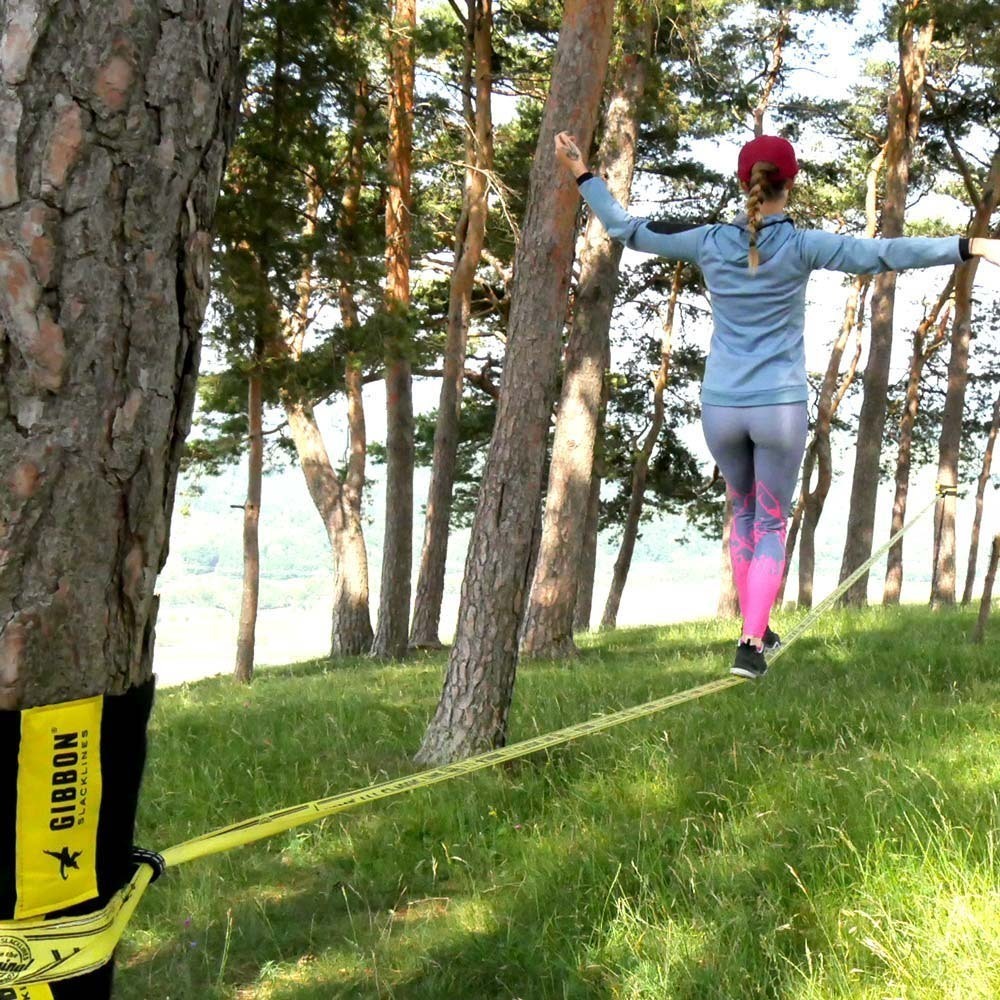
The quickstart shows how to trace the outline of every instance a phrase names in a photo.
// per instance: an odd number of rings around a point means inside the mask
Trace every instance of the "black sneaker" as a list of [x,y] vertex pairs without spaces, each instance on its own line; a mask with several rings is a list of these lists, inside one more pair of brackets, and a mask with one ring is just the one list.
[[781,646],[781,638],[767,626],[763,638],[763,647],[766,652],[772,652]]
[[764,676],[767,670],[767,664],[762,650],[758,650],[754,644],[748,641],[741,641],[738,646],[736,656],[730,672],[735,675],[753,680]]

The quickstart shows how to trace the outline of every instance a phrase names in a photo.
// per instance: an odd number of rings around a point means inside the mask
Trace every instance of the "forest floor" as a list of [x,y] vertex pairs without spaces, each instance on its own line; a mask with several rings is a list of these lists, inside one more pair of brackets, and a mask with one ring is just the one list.
[[[975,614],[907,608],[829,613],[761,679],[514,763],[378,802],[228,854],[183,865],[149,889],[119,951],[118,997],[139,1000],[398,998],[433,1000],[580,998],[856,1000],[985,1000],[1000,994],[1000,623],[994,621],[982,646],[967,644]],[[262,670],[249,690],[217,678],[161,691],[156,704],[137,840],[154,850],[249,816],[413,772],[412,757],[439,696],[445,653],[388,666],[365,659],[308,662]],[[699,623],[581,636],[582,655],[570,665],[531,661],[520,668],[510,726],[511,742],[725,676],[735,644],[732,623]]]

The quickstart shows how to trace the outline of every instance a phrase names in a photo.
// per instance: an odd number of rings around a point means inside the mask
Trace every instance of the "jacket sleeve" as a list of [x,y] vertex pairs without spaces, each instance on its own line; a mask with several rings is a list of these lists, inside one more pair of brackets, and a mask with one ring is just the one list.
[[960,238],[956,236],[940,238],[905,237],[897,238],[858,238],[830,233],[818,230],[807,230],[800,233],[800,253],[809,270],[822,269],[858,274],[870,274],[908,269],[960,264],[964,259],[960,251]]
[[631,249],[671,259],[697,263],[700,250],[708,226],[677,224],[632,217],[612,195],[603,179],[595,175],[580,178],[579,186],[581,194],[592,211],[606,228],[610,236]]

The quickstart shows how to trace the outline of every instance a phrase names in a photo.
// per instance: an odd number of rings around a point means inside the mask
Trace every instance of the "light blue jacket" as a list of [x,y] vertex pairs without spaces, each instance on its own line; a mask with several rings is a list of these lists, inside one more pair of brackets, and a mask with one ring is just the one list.
[[745,216],[738,216],[732,223],[707,225],[671,232],[671,225],[633,217],[614,198],[601,177],[580,178],[580,193],[614,239],[635,250],[699,265],[711,297],[714,327],[701,395],[703,403],[728,406],[752,406],[808,400],[804,339],[806,288],[811,271],[821,269],[859,274],[961,264],[960,237],[926,238],[862,239],[815,230],[797,230],[786,214],[767,215],[758,233],[759,267],[755,276],[747,269],[749,242]]

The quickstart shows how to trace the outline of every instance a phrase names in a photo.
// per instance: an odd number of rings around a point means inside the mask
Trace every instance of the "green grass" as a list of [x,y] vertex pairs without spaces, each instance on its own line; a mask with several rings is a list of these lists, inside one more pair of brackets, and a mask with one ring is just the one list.
[[[769,677],[516,763],[351,811],[229,854],[180,866],[149,890],[119,952],[118,996],[135,1000],[402,998],[441,1000],[576,998],[860,1000],[978,1000],[1000,996],[1000,674],[997,635],[978,648],[965,643],[974,615],[907,609],[829,614],[782,657]],[[158,849],[237,819],[414,771],[411,758],[438,697],[445,658],[439,655],[399,665],[321,661],[261,671],[249,692],[217,679],[159,693],[138,834],[142,845]],[[511,722],[512,741],[723,676],[733,649],[732,626],[705,623],[586,636],[584,655],[574,664],[529,663],[520,670]]]

